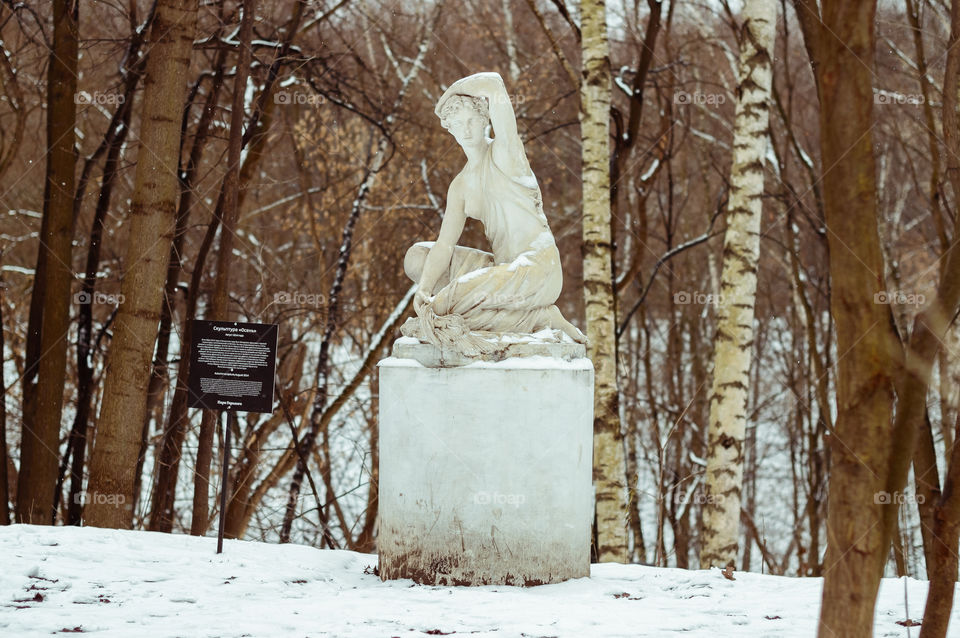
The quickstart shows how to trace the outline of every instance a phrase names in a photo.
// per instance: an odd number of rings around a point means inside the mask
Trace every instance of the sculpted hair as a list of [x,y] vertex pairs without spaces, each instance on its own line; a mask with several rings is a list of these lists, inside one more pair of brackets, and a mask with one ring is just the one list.
[[456,112],[463,108],[470,109],[485,119],[489,125],[489,110],[485,98],[459,94],[449,97],[438,111],[441,125],[444,129],[449,129],[449,120]]

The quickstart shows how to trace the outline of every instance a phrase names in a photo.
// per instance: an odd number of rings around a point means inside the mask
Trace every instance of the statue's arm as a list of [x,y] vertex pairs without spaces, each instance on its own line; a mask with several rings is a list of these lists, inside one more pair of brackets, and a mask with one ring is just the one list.
[[487,98],[491,122],[497,139],[506,142],[520,144],[514,109],[502,78],[498,73],[494,72],[478,73],[471,77],[479,95]]
[[451,184],[448,190],[446,210],[441,224],[441,228],[437,239],[427,255],[423,268],[415,299],[415,304],[427,302],[432,294],[437,282],[450,264],[454,249],[462,233],[466,218],[463,192],[460,181],[458,176]]
[[515,113],[504,83],[498,72],[485,72],[472,75],[459,81],[450,87],[449,91],[487,98],[489,114],[495,137],[493,145],[494,160],[505,173],[518,176],[529,174],[530,170],[518,131]]

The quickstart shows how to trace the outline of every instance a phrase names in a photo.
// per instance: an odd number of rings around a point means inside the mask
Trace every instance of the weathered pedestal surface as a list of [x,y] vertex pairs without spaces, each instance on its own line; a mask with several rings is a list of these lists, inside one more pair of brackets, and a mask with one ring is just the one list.
[[496,362],[482,361],[459,367],[439,367],[440,353],[431,346],[403,340],[394,347],[394,356],[380,362],[379,567],[381,579],[410,578],[420,583],[446,585],[535,585],[588,576],[593,499],[592,484],[593,366],[576,344],[537,344],[534,356],[516,357],[525,351],[525,344],[512,345],[509,358]]

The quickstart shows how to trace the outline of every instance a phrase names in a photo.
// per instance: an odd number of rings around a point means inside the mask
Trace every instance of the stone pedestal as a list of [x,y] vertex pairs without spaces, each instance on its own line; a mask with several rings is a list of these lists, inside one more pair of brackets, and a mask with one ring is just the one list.
[[[511,357],[498,362],[482,361],[459,367],[437,367],[441,354],[428,345],[398,342],[393,356],[380,362],[379,567],[381,579],[409,578],[427,585],[535,585],[588,576],[593,502],[592,479],[593,367],[578,344],[539,344],[535,356],[517,356],[525,347],[511,346]],[[410,358],[399,358],[398,349]]]

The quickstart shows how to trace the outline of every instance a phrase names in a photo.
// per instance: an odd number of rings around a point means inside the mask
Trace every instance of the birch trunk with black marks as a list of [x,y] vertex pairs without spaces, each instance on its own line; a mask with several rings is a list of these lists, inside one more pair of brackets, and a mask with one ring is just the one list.
[[625,562],[628,558],[628,501],[623,439],[620,427],[617,379],[615,305],[612,274],[609,123],[611,94],[611,80],[604,0],[586,0],[581,4],[582,63],[580,119],[582,143],[583,220],[582,225],[583,276],[588,354],[595,368],[593,477],[595,486],[595,548],[598,561]]
[[161,310],[164,283],[173,236],[179,191],[177,175],[180,145],[180,121],[197,15],[197,0],[162,0],[158,4],[149,39],[151,44],[146,65],[141,140],[130,212],[128,244],[121,287],[122,297],[106,366],[103,399],[90,465],[89,492],[95,496],[85,508],[84,519],[87,525],[127,529],[132,523],[133,490],[153,352]]
[[769,125],[769,103],[772,79],[771,55],[776,25],[776,5],[766,0],[749,0],[744,4],[740,34],[740,56],[729,202],[727,210],[720,292],[717,307],[717,331],[714,344],[712,389],[710,399],[705,495],[700,568],[735,566],[738,554],[745,437],[751,366],[764,176],[763,172]]

